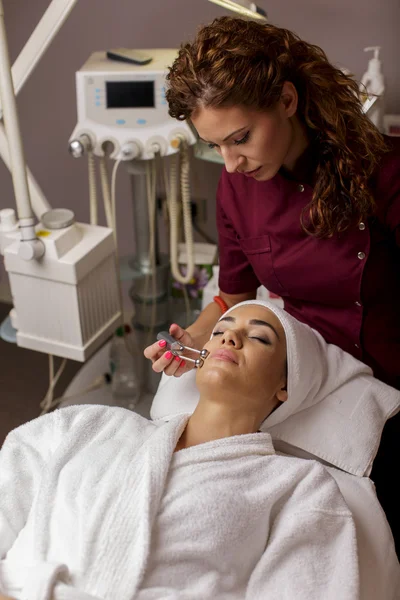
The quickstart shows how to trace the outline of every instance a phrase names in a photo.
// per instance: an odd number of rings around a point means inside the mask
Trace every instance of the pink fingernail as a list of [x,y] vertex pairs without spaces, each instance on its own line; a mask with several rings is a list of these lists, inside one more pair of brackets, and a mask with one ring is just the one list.
[[180,362],[181,360],[179,356],[175,356],[175,361]]
[[160,346],[158,347],[164,348],[167,344],[168,343],[164,340],[160,340],[158,345]]
[[186,364],[185,360],[182,359],[180,365],[179,366],[181,367],[185,365]]
[[167,360],[170,360],[171,359],[173,355],[172,352],[169,351],[164,354],[166,355],[164,355]]

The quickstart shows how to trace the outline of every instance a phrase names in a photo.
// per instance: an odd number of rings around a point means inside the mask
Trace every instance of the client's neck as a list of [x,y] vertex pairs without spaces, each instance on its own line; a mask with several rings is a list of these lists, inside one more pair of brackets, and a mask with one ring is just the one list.
[[261,421],[259,415],[253,415],[241,409],[234,408],[234,403],[224,404],[221,402],[214,402],[207,398],[201,397],[199,402],[192,416],[190,417],[186,427],[175,449],[180,450],[184,448],[227,437],[258,432]]

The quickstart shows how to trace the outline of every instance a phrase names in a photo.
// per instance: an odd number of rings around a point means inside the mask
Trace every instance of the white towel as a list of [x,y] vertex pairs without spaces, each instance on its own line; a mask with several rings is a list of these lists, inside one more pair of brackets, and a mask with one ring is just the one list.
[[275,456],[269,433],[238,436],[217,440],[179,451],[173,458],[164,494],[154,526],[149,562],[137,600],[161,599],[220,600],[292,599],[301,600],[354,600],[359,598],[358,559],[354,523],[335,483],[318,463]]
[[[9,434],[0,453],[0,558],[8,558],[4,566],[8,578],[17,569],[21,596],[31,600],[47,600],[43,591],[54,576],[54,569],[65,564],[68,569],[68,579],[72,592],[75,587],[92,596],[112,600],[130,600],[138,588],[146,568],[152,525],[157,512],[172,453],[188,418],[180,417],[160,427],[124,409],[95,406],[74,406],[57,411],[26,424]],[[4,587],[0,572],[0,590]]]
[[353,519],[334,481],[319,463],[278,456],[274,453],[270,434],[264,433],[224,438],[172,454],[189,416],[177,416],[169,422],[152,423],[126,410],[101,406],[72,406],[40,418],[16,430],[9,435],[0,453],[0,590],[20,600],[140,600],[173,598],[183,600],[250,600],[270,598],[277,600],[358,600],[359,579],[357,549]]

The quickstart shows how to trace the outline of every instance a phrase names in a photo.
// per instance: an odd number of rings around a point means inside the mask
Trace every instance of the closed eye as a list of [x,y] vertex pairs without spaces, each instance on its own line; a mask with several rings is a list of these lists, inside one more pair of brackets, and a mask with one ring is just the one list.
[[[252,339],[256,340],[266,345],[270,345],[271,343],[269,339],[267,339],[255,336],[249,336],[251,340]],[[221,331],[216,331],[211,335],[214,337],[218,335],[221,335],[225,332]]]
[[269,340],[262,338],[254,336],[251,336],[251,339],[254,339],[266,345],[270,345],[272,343]]
[[[247,132],[242,138],[238,140],[234,140],[234,145],[238,145],[246,143],[249,140],[250,136],[250,131],[247,131]],[[219,144],[216,144],[211,142],[207,144],[210,149],[214,149],[220,146],[217,145]]]
[[236,145],[244,144],[245,143],[249,140],[250,134],[250,133],[248,130],[247,133],[239,140],[235,140],[234,143]]

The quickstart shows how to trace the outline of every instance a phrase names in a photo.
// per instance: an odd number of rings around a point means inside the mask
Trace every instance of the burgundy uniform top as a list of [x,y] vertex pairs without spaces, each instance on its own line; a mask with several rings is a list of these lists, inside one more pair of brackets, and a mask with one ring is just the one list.
[[371,367],[377,377],[400,389],[400,138],[385,138],[391,149],[382,159],[379,171],[372,182],[377,209],[376,214],[364,222],[350,227],[346,232],[328,239],[317,239],[304,233],[300,224],[301,210],[310,202],[312,194],[312,176],[315,169],[315,159],[310,148],[300,158],[291,174],[282,170],[269,181],[261,182],[238,173],[230,174],[223,170],[217,194],[217,222],[219,234],[220,268],[219,288],[228,295],[251,291],[262,285],[283,298],[286,311],[319,331],[328,342],[336,344]]

